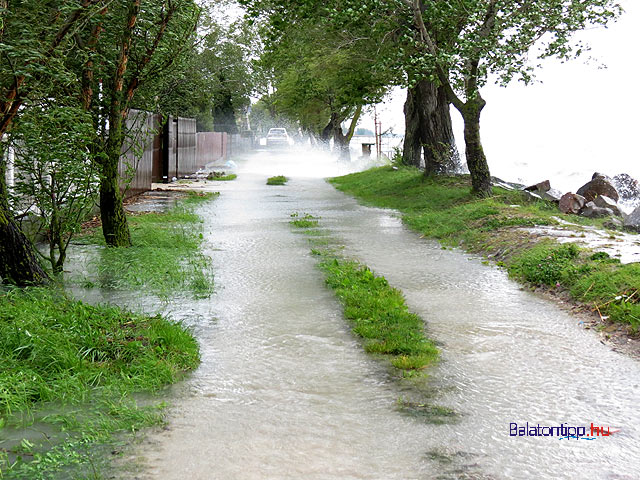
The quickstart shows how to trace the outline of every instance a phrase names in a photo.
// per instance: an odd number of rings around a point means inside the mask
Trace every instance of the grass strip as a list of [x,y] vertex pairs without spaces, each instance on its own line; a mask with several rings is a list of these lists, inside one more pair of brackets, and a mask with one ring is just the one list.
[[[556,206],[547,202],[526,203],[519,192],[494,187],[494,196],[480,199],[471,195],[467,176],[425,178],[422,172],[414,168],[399,168],[383,167],[328,180],[337,188],[356,197],[366,203],[380,207],[396,209],[403,213],[403,221],[411,228],[428,237],[440,240],[444,246],[462,246],[470,251],[490,254],[506,267],[512,277],[533,286],[566,290],[574,301],[587,303],[605,319],[626,324],[632,333],[636,333],[640,327],[640,265],[636,263],[623,265],[603,252],[594,252],[572,244],[562,245],[553,240],[540,240],[517,228],[557,224],[558,211]],[[605,219],[589,219],[572,215],[572,221],[582,225],[593,225],[601,228]]]
[[288,182],[288,178],[282,175],[278,176],[268,177],[266,184],[269,185],[284,185]]
[[[138,408],[130,395],[136,392],[153,392],[177,380],[199,364],[199,347],[193,336],[183,325],[159,316],[144,316],[108,306],[92,306],[67,298],[62,291],[44,288],[10,289],[0,295],[0,395],[0,478],[75,478],[68,469],[77,468],[86,474],[96,460],[91,449],[96,445],[110,442],[115,432],[131,431],[163,421],[157,408]],[[35,439],[7,440],[3,432],[32,424],[37,420],[39,425],[49,424],[48,433]],[[42,416],[40,412],[52,410],[58,413]],[[66,472],[57,477],[53,474],[57,471]]]
[[216,174],[216,172],[214,172],[207,177],[207,180],[214,181],[231,181],[236,179],[237,178],[237,174],[232,174],[224,175]]
[[[375,274],[366,266],[356,261],[343,258],[331,247],[312,248],[312,254],[322,257],[317,266],[325,273],[326,283],[335,293],[343,305],[345,317],[351,322],[353,333],[364,340],[364,349],[369,353],[387,356],[394,367],[403,371],[413,371],[422,369],[437,361],[439,352],[436,346],[425,336],[423,319],[410,312],[400,291],[390,286],[385,278]],[[309,214],[293,214],[291,223],[297,229],[315,230],[319,223],[319,219]]]
[[90,258],[90,270],[87,276],[81,279],[71,276],[71,283],[80,283],[87,288],[95,287],[132,290],[139,290],[143,289],[164,299],[176,293],[189,292],[196,298],[207,298],[213,292],[213,277],[210,258],[201,252],[202,234],[202,220],[194,211],[196,206],[215,197],[217,194],[190,193],[167,212],[128,216],[133,245],[129,248],[106,248],[101,231],[97,229],[87,236],[80,238],[79,242],[104,247],[99,250],[99,254]]

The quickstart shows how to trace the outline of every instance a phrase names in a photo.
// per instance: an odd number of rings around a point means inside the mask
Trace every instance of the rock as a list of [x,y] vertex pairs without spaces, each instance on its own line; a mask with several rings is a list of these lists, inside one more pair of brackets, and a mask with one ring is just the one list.
[[623,228],[623,221],[618,218],[613,217],[603,223],[603,226],[608,229],[613,230],[622,230]]
[[562,196],[562,195],[561,191],[552,188],[542,193],[538,192],[543,199],[558,204]]
[[545,192],[549,191],[551,187],[550,184],[550,180],[546,180],[544,181],[524,188],[524,190],[537,193],[539,194]]
[[606,196],[602,195],[603,196],[597,196],[593,201],[597,207],[612,209],[615,215],[621,216],[621,212],[616,202],[610,198]]
[[584,197],[578,194],[568,192],[561,197],[559,201],[559,208],[563,213],[570,214],[568,213],[576,214],[580,212],[586,202]]
[[497,186],[503,188],[507,190],[520,190],[524,188],[524,185],[518,183],[510,182],[503,180],[498,177],[493,176],[492,175],[491,180],[493,186]]
[[640,233],[640,205],[629,215],[624,218],[624,222],[623,224],[625,229],[633,231]]
[[613,212],[611,209],[607,208],[598,207],[593,201],[586,203],[582,210],[580,211],[580,215],[590,218],[594,218],[608,216],[612,216]]
[[522,190],[521,193],[525,201],[533,202],[534,201],[541,201],[542,197],[536,193],[524,190]]
[[613,177],[612,182],[616,188],[619,194],[621,199],[626,201],[636,199],[640,199],[640,183],[635,179],[626,173],[622,173]]
[[591,181],[582,186],[577,192],[577,194],[581,195],[585,198],[587,202],[593,201],[596,196],[606,196],[617,202],[619,199],[618,193],[607,177],[596,173]]

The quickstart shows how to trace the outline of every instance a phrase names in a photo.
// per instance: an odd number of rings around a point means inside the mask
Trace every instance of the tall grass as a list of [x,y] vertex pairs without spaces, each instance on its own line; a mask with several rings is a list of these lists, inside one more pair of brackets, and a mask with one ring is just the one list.
[[[113,441],[113,433],[120,431],[133,432],[143,427],[161,422],[163,418],[155,407],[138,408],[130,395],[136,392],[152,392],[179,379],[199,364],[199,347],[192,334],[182,325],[159,316],[147,317],[107,306],[92,306],[67,298],[62,291],[44,288],[10,289],[0,295],[0,430],[27,425],[36,419],[42,424],[49,424],[54,430],[37,441],[26,438],[11,442],[3,442],[0,451],[0,478],[48,479],[53,478],[84,478],[95,463],[105,459],[96,454],[95,446]],[[74,468],[83,473],[70,475]],[[41,417],[46,410],[55,412]]]
[[[97,285],[104,288],[135,290],[142,289],[163,298],[182,292],[189,292],[196,298],[206,298],[213,292],[213,274],[211,270],[211,259],[201,252],[202,234],[202,220],[194,211],[195,206],[212,198],[212,194],[202,195],[192,194],[182,200],[168,212],[128,216],[131,231],[133,246],[129,248],[107,248],[99,230],[83,239],[87,243],[101,246],[100,253],[91,259],[91,273],[85,278],[81,280],[83,285],[90,287]],[[72,277],[72,281],[79,282],[78,278]]]

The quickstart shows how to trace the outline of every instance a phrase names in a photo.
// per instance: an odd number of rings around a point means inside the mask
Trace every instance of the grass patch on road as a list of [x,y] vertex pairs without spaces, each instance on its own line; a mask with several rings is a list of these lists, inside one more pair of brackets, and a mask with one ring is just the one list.
[[266,184],[269,185],[284,185],[288,182],[288,178],[282,175],[278,176],[268,177]]
[[40,288],[7,290],[0,295],[0,450],[0,477],[33,479],[48,478],[99,478],[91,473],[102,460],[93,448],[113,442],[115,432],[134,432],[143,427],[163,422],[158,407],[138,408],[130,395],[136,392],[155,392],[165,385],[175,382],[199,364],[199,350],[196,340],[182,324],[172,322],[160,316],[149,317],[106,306],[92,306],[67,298],[62,291]]
[[[519,192],[494,187],[492,197],[481,199],[471,195],[467,176],[425,178],[421,171],[413,168],[399,168],[383,167],[328,180],[337,188],[356,197],[366,203],[380,207],[396,209],[403,213],[403,222],[426,237],[437,239],[445,246],[462,246],[468,250],[490,255],[507,268],[511,276],[530,285],[567,291],[574,301],[585,303],[605,319],[626,324],[632,333],[637,333],[640,328],[640,264],[623,264],[604,253],[591,251],[572,244],[562,245],[552,240],[541,240],[516,227],[559,224],[555,217],[560,215],[555,205],[545,202],[525,203]],[[578,224],[602,227],[603,220],[572,216],[571,220]]]
[[[352,323],[352,332],[364,340],[365,352],[386,356],[394,367],[405,372],[413,372],[423,369],[437,361],[439,352],[436,346],[425,336],[423,319],[410,312],[400,291],[390,286],[385,278],[372,272],[368,267],[356,261],[344,258],[338,254],[339,246],[313,238],[312,254],[320,258],[318,266],[326,274],[326,283],[335,293],[344,306],[344,316]],[[319,218],[309,214],[294,213],[290,223],[304,232],[313,232],[318,230]]]
[[163,299],[180,292],[190,292],[194,298],[206,298],[213,292],[213,277],[210,258],[201,252],[202,235],[202,220],[194,211],[196,206],[215,197],[217,194],[201,194],[191,193],[186,197],[180,200],[175,207],[164,213],[148,213],[128,216],[133,246],[128,248],[109,248],[105,246],[101,230],[97,229],[78,241],[103,247],[90,261],[91,270],[87,276],[80,280],[72,276],[71,281],[90,288],[96,286],[104,288],[135,290],[145,289]]
[[224,174],[224,172],[221,173],[217,172],[213,172],[207,176],[207,180],[214,181],[231,181],[236,179],[237,178],[237,174]]

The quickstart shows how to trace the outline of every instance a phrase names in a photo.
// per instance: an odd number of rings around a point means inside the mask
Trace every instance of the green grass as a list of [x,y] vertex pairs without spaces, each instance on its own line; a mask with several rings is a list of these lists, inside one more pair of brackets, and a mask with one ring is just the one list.
[[519,193],[494,187],[494,197],[479,199],[471,194],[467,176],[425,178],[420,170],[412,168],[401,168],[393,171],[390,167],[382,167],[363,172],[330,179],[329,181],[338,189],[357,197],[366,203],[380,207],[397,209],[405,214],[403,220],[412,228],[427,236],[441,240],[446,245],[474,244],[483,242],[486,233],[505,227],[544,225],[553,225],[559,223],[552,217],[559,214],[556,207],[544,202],[524,204]]
[[[566,289],[574,300],[587,303],[610,320],[630,325],[632,331],[637,332],[640,327],[640,264],[623,265],[601,252],[594,254],[588,250],[572,245],[560,245],[552,240],[539,241],[514,227],[558,224],[553,217],[561,215],[556,206],[547,202],[526,203],[518,192],[495,188],[493,197],[480,199],[471,195],[467,176],[425,178],[419,170],[411,168],[393,170],[388,166],[328,180],[337,188],[375,206],[396,209],[402,212],[404,223],[425,236],[440,240],[445,245],[461,245],[471,251],[494,254],[514,278],[527,284]],[[572,216],[571,221],[578,224],[602,227],[603,220]]]
[[287,183],[288,179],[287,177],[280,175],[281,176],[277,176],[269,177],[267,180],[267,185],[284,185]]
[[636,263],[621,265],[619,260],[611,258],[604,252],[593,253],[585,249],[581,249],[573,244],[557,245],[550,241],[545,241],[517,254],[507,266],[509,272],[512,277],[532,284],[566,288],[575,300],[587,303],[604,316],[608,316],[611,321],[629,324],[635,333],[640,329],[640,264]]
[[189,292],[194,298],[206,298],[213,292],[213,277],[210,258],[201,253],[202,233],[202,220],[194,211],[195,206],[212,198],[213,194],[191,194],[166,213],[150,213],[128,217],[133,246],[129,248],[106,248],[100,229],[79,240],[91,244],[102,246],[97,256],[91,258],[91,267],[89,275],[82,279],[72,276],[71,281],[87,287],[98,286],[105,288],[135,290],[143,289],[164,299],[181,292]]
[[319,263],[320,268],[326,273],[326,284],[332,288],[344,306],[344,316],[353,323],[353,331],[356,335],[365,339],[365,350],[370,353],[388,356],[392,365],[401,370],[415,370],[424,368],[437,360],[438,351],[434,344],[425,337],[423,320],[408,310],[401,292],[391,287],[385,278],[376,275],[364,265],[354,261],[328,257]]
[[300,214],[296,212],[290,215],[291,221],[290,219],[290,224],[298,228],[310,228],[317,227],[319,223],[318,218],[308,213]]
[[238,175],[234,174],[227,174],[229,175],[219,174],[218,172],[214,172],[209,175],[208,174],[207,180],[216,181],[231,181],[236,179]]
[[[172,322],[160,316],[149,317],[106,306],[92,306],[67,298],[62,291],[42,288],[8,290],[0,295],[0,443],[0,478],[75,478],[68,474],[71,467],[87,473],[96,457],[91,448],[114,441],[112,434],[123,431],[134,432],[142,427],[160,423],[163,418],[156,407],[138,408],[130,395],[136,392],[154,392],[180,378],[199,364],[199,350],[196,340],[182,324]],[[56,432],[33,439],[24,438],[20,441],[5,441],[3,431],[35,423],[53,428]],[[52,475],[57,471],[67,472],[59,477]]]
[[[325,273],[326,282],[343,304],[345,317],[351,322],[353,333],[364,340],[364,349],[369,353],[387,356],[392,366],[403,371],[415,371],[423,369],[437,361],[439,352],[433,343],[425,336],[423,319],[410,312],[400,291],[390,286],[385,278],[375,274],[367,267],[355,261],[346,259],[339,255],[340,245],[330,246],[330,238],[325,237],[325,241],[319,242],[313,237],[310,243],[315,246],[311,249],[312,255],[319,257],[318,267]],[[322,231],[318,229],[319,218],[307,213],[302,215],[293,212],[291,224],[306,233]]]

